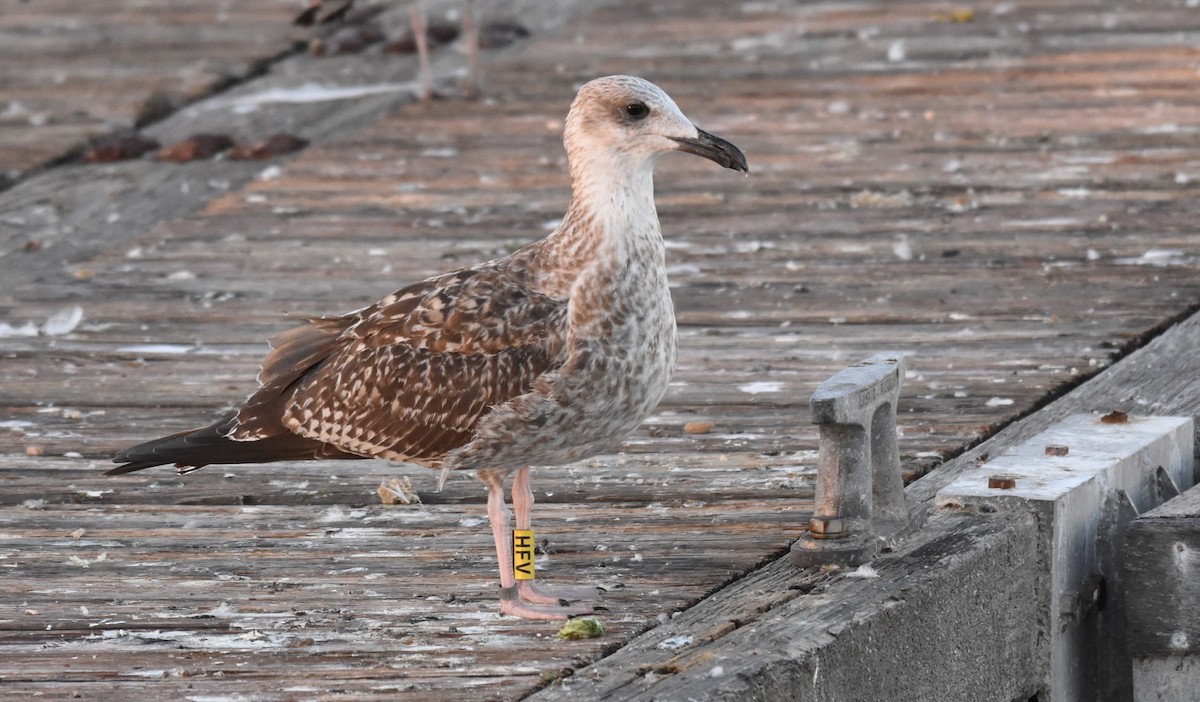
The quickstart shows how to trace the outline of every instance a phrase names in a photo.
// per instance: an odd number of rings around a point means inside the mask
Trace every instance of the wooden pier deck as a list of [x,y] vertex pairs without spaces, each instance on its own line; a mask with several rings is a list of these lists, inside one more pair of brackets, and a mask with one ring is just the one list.
[[0,177],[18,178],[78,149],[85,140],[133,126],[210,94],[213,90],[255,74],[268,61],[290,50],[300,33],[289,24],[297,5],[287,0],[250,0],[243,2],[213,3],[206,0],[154,0],[135,2],[78,3],[73,0],[5,0],[0,3]]
[[[324,132],[299,155],[263,162],[63,164],[0,191],[0,697],[13,699],[388,700],[517,700],[620,648],[633,637],[787,551],[810,510],[817,434],[808,424],[807,398],[819,381],[864,356],[893,348],[911,353],[900,410],[902,460],[913,479],[1098,371],[1195,308],[1200,300],[1200,148],[1200,12],[1181,3],[1082,2],[694,3],[582,2],[554,28],[485,58],[485,99],[411,103]],[[752,164],[745,180],[703,162],[667,157],[659,164],[657,189],[681,334],[679,370],[667,400],[620,454],[535,472],[536,520],[547,580],[606,584],[603,638],[559,641],[555,625],[497,617],[494,567],[482,485],[457,475],[440,494],[429,471],[375,462],[213,467],[180,478],[166,469],[103,479],[108,455],[130,443],[205,423],[249,393],[266,338],[287,327],[286,312],[346,312],[431,273],[493,257],[548,233],[568,200],[560,127],[575,86],[589,77],[634,72],[661,84],[699,125],[740,145]],[[287,77],[330,79],[400,60],[375,47],[352,57],[286,59]],[[375,494],[381,479],[408,474],[423,504],[383,506]],[[33,126],[19,140],[56,145],[7,169],[27,170],[74,145]],[[80,193],[98,181],[91,219],[73,220],[63,183]],[[235,89],[245,98],[276,88],[278,66]],[[127,113],[147,97],[151,83],[117,84]],[[173,213],[163,203],[162,182],[193,199]],[[174,45],[177,71],[208,48]],[[349,104],[333,99],[304,107],[330,116]],[[251,58],[276,57],[280,47],[265,40]],[[708,434],[683,431],[695,419],[714,423]],[[161,129],[177,134],[187,115]]]

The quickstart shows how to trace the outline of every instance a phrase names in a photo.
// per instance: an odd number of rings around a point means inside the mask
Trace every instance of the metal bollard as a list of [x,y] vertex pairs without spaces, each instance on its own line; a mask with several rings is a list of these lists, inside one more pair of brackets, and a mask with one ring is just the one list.
[[858,565],[871,559],[885,543],[912,531],[919,524],[920,512],[910,509],[904,497],[896,430],[896,408],[904,371],[903,353],[880,353],[843,370],[821,384],[811,398],[813,421],[819,425],[820,441],[814,515],[810,522],[810,530],[790,547],[794,564],[803,567],[829,564]]

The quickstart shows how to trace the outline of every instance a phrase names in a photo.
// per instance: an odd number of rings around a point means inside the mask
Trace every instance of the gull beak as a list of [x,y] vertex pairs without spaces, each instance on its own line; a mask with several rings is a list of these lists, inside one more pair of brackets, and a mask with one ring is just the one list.
[[669,137],[678,144],[677,148],[681,151],[701,156],[727,168],[743,172],[748,174],[748,166],[745,156],[736,146],[729,142],[697,128],[697,137],[691,138]]

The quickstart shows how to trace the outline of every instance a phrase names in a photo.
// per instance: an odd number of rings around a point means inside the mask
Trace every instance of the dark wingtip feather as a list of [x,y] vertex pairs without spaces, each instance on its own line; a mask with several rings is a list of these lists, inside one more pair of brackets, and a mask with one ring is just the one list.
[[121,451],[115,455],[112,462],[125,464],[105,472],[104,476],[120,475],[166,464],[177,464],[187,467],[197,468],[212,462],[205,458],[213,448],[225,442],[225,436],[234,420],[234,415],[230,414],[215,424],[198,429],[181,432],[146,442]]
[[210,464],[242,464],[263,463],[287,460],[308,460],[320,458],[355,459],[363,457],[344,452],[333,446],[286,432],[280,428],[280,433],[253,440],[236,440],[229,438],[230,429],[236,424],[236,414],[231,414],[215,424],[194,430],[182,432],[143,443],[120,452],[114,457],[113,462],[125,464],[106,471],[105,476],[121,475],[161,465],[174,464],[182,474]]
[[[124,464],[106,471],[103,475],[108,476],[112,476],[121,475],[165,464],[164,462],[146,461],[137,461]],[[118,458],[114,458],[114,462],[120,462],[125,459]]]

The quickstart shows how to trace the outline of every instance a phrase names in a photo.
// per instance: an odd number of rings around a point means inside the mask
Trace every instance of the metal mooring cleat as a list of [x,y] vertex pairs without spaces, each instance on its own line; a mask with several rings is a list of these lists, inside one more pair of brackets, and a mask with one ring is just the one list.
[[801,567],[830,564],[858,565],[871,559],[886,543],[912,531],[920,521],[920,511],[910,509],[905,500],[896,431],[896,408],[904,371],[904,354],[892,352],[878,354],[843,370],[821,384],[811,398],[813,422],[819,426],[819,456],[814,515],[808,532],[791,546],[792,562]]

